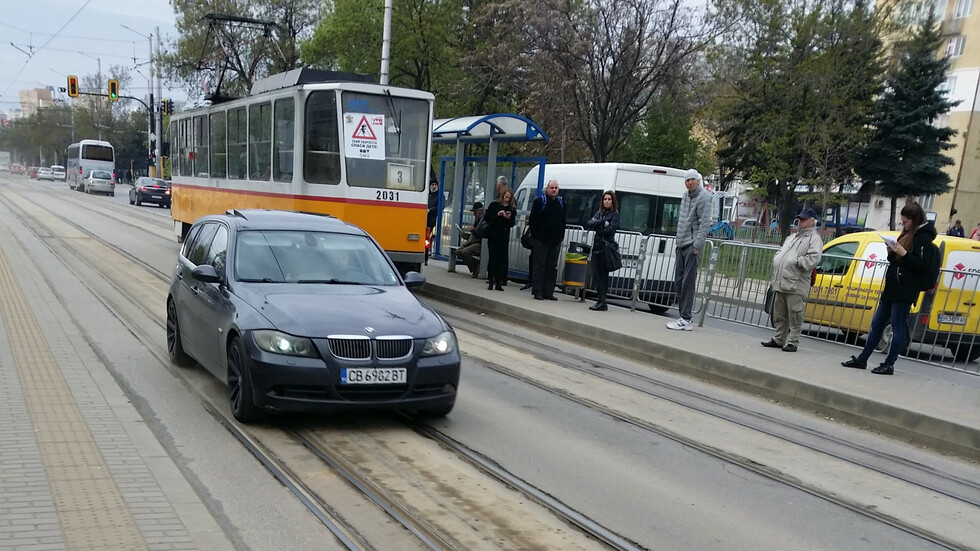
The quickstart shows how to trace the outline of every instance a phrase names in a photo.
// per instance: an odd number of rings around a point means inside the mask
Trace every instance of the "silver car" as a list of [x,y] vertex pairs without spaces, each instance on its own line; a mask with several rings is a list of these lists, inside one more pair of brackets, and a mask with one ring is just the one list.
[[66,171],[64,166],[58,165],[51,165],[52,179],[56,181],[66,181]]
[[38,170],[36,179],[40,181],[41,180],[52,181],[54,180],[54,176],[51,169],[47,167],[43,167]]
[[90,170],[86,175],[84,179],[79,183],[78,190],[89,194],[96,193],[102,193],[110,195],[114,195],[115,188],[113,178],[110,172],[103,170]]

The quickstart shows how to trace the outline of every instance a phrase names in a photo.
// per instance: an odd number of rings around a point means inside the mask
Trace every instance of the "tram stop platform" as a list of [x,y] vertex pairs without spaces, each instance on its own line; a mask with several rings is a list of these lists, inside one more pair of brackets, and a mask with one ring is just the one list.
[[75,326],[43,277],[21,260],[24,253],[0,246],[0,550],[182,550],[200,549],[230,551],[235,548],[204,503],[150,429],[79,328]]
[[[467,271],[448,272],[446,262],[430,259],[423,272],[426,280],[419,296],[477,312],[580,344],[604,350],[663,369],[678,372],[820,414],[940,451],[975,460],[980,459],[980,376],[947,369],[900,357],[893,376],[875,375],[868,370],[847,369],[839,363],[860,351],[856,347],[804,336],[799,350],[793,354],[759,345],[773,335],[770,330],[707,318],[704,327],[695,327],[692,332],[667,330],[666,323],[678,315],[675,308],[662,317],[643,310],[612,306],[617,301],[611,300],[609,311],[590,311],[591,300],[584,302],[573,296],[556,292],[557,301],[534,301],[529,291],[520,292],[521,283],[510,282],[503,292],[487,291],[485,279],[472,279]],[[875,353],[869,363],[873,367],[884,357]]]

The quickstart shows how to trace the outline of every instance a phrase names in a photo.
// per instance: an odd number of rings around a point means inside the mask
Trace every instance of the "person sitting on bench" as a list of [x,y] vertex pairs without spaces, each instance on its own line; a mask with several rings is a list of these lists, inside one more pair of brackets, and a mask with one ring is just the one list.
[[473,205],[474,220],[473,225],[469,227],[466,239],[456,252],[457,257],[461,258],[466,264],[471,273],[471,277],[475,278],[479,278],[480,260],[480,254],[482,246],[482,239],[476,236],[474,230],[482,218],[484,213],[484,207],[482,202],[476,201]]

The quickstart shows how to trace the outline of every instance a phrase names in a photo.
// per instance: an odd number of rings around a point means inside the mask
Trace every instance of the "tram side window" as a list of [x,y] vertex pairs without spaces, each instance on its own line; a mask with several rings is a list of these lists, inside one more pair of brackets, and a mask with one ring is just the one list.
[[194,117],[193,121],[195,152],[195,176],[200,177],[207,178],[209,174],[208,120],[206,116],[202,115]]
[[291,182],[293,177],[295,103],[293,98],[286,98],[275,101],[275,113],[273,169],[273,176],[276,181],[285,182]]
[[249,106],[249,119],[248,129],[249,141],[248,145],[249,155],[249,179],[268,181],[271,175],[271,132],[272,128],[271,111],[271,104],[267,102]]
[[218,112],[210,116],[210,165],[212,177],[219,178],[225,178],[227,175],[227,168],[226,161],[227,157],[226,150],[227,141],[226,134],[226,116],[224,112]]
[[192,145],[193,145],[190,126],[192,121],[189,119],[185,119],[178,122],[179,128],[180,156],[181,176],[193,176],[193,154]]
[[319,91],[311,93],[306,103],[305,120],[305,133],[304,178],[309,183],[339,184],[340,180],[340,149],[336,99],[335,91]]
[[245,179],[247,171],[247,128],[246,109],[243,107],[234,109],[228,111],[228,119],[227,123],[228,141],[227,147],[228,155],[228,179]]
[[[179,151],[179,145],[177,129],[177,123],[173,120],[170,125],[170,135],[171,145],[174,149],[174,151]],[[172,155],[171,160],[172,165],[171,167],[172,175],[180,175],[180,156],[179,155]]]

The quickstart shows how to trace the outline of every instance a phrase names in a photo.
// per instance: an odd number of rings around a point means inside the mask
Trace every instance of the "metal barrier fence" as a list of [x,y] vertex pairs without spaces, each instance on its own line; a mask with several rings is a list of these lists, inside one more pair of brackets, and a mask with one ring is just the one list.
[[[942,269],[937,289],[922,294],[919,301],[913,305],[908,320],[908,342],[903,347],[903,355],[935,365],[980,375],[980,307],[980,274],[955,269]],[[695,308],[699,326],[708,317],[761,327],[771,326],[767,299],[771,300],[769,283],[772,277],[772,260],[780,247],[772,245],[709,240],[701,254]],[[826,255],[817,267],[814,284],[807,299],[804,317],[804,335],[862,346],[882,290],[888,265],[887,261],[868,258]],[[623,268],[611,274],[609,297],[631,301],[633,310],[644,303],[653,312],[664,312],[674,303],[674,276],[675,240],[674,236],[619,233],[617,239],[623,259]],[[591,245],[594,233],[580,228],[567,230],[563,250],[567,250],[571,242]],[[891,327],[887,327],[877,347],[877,351],[887,351],[892,335]],[[565,266],[560,266],[562,280]],[[592,291],[591,281],[585,287]]]
[[[903,345],[903,355],[935,365],[977,374],[980,368],[976,361],[980,356],[980,311],[971,314],[976,305],[980,275],[954,268],[942,269],[936,289],[921,294],[918,302],[912,306],[907,323],[907,343]],[[814,284],[806,301],[804,317],[804,335],[862,346],[880,298],[888,265],[887,261],[868,258],[826,255],[817,267]],[[706,316],[762,327],[770,326],[769,309],[767,302],[773,260],[777,247],[723,241],[711,257],[703,298],[705,304],[700,321]],[[889,325],[875,348],[880,352],[887,351],[893,335]]]

